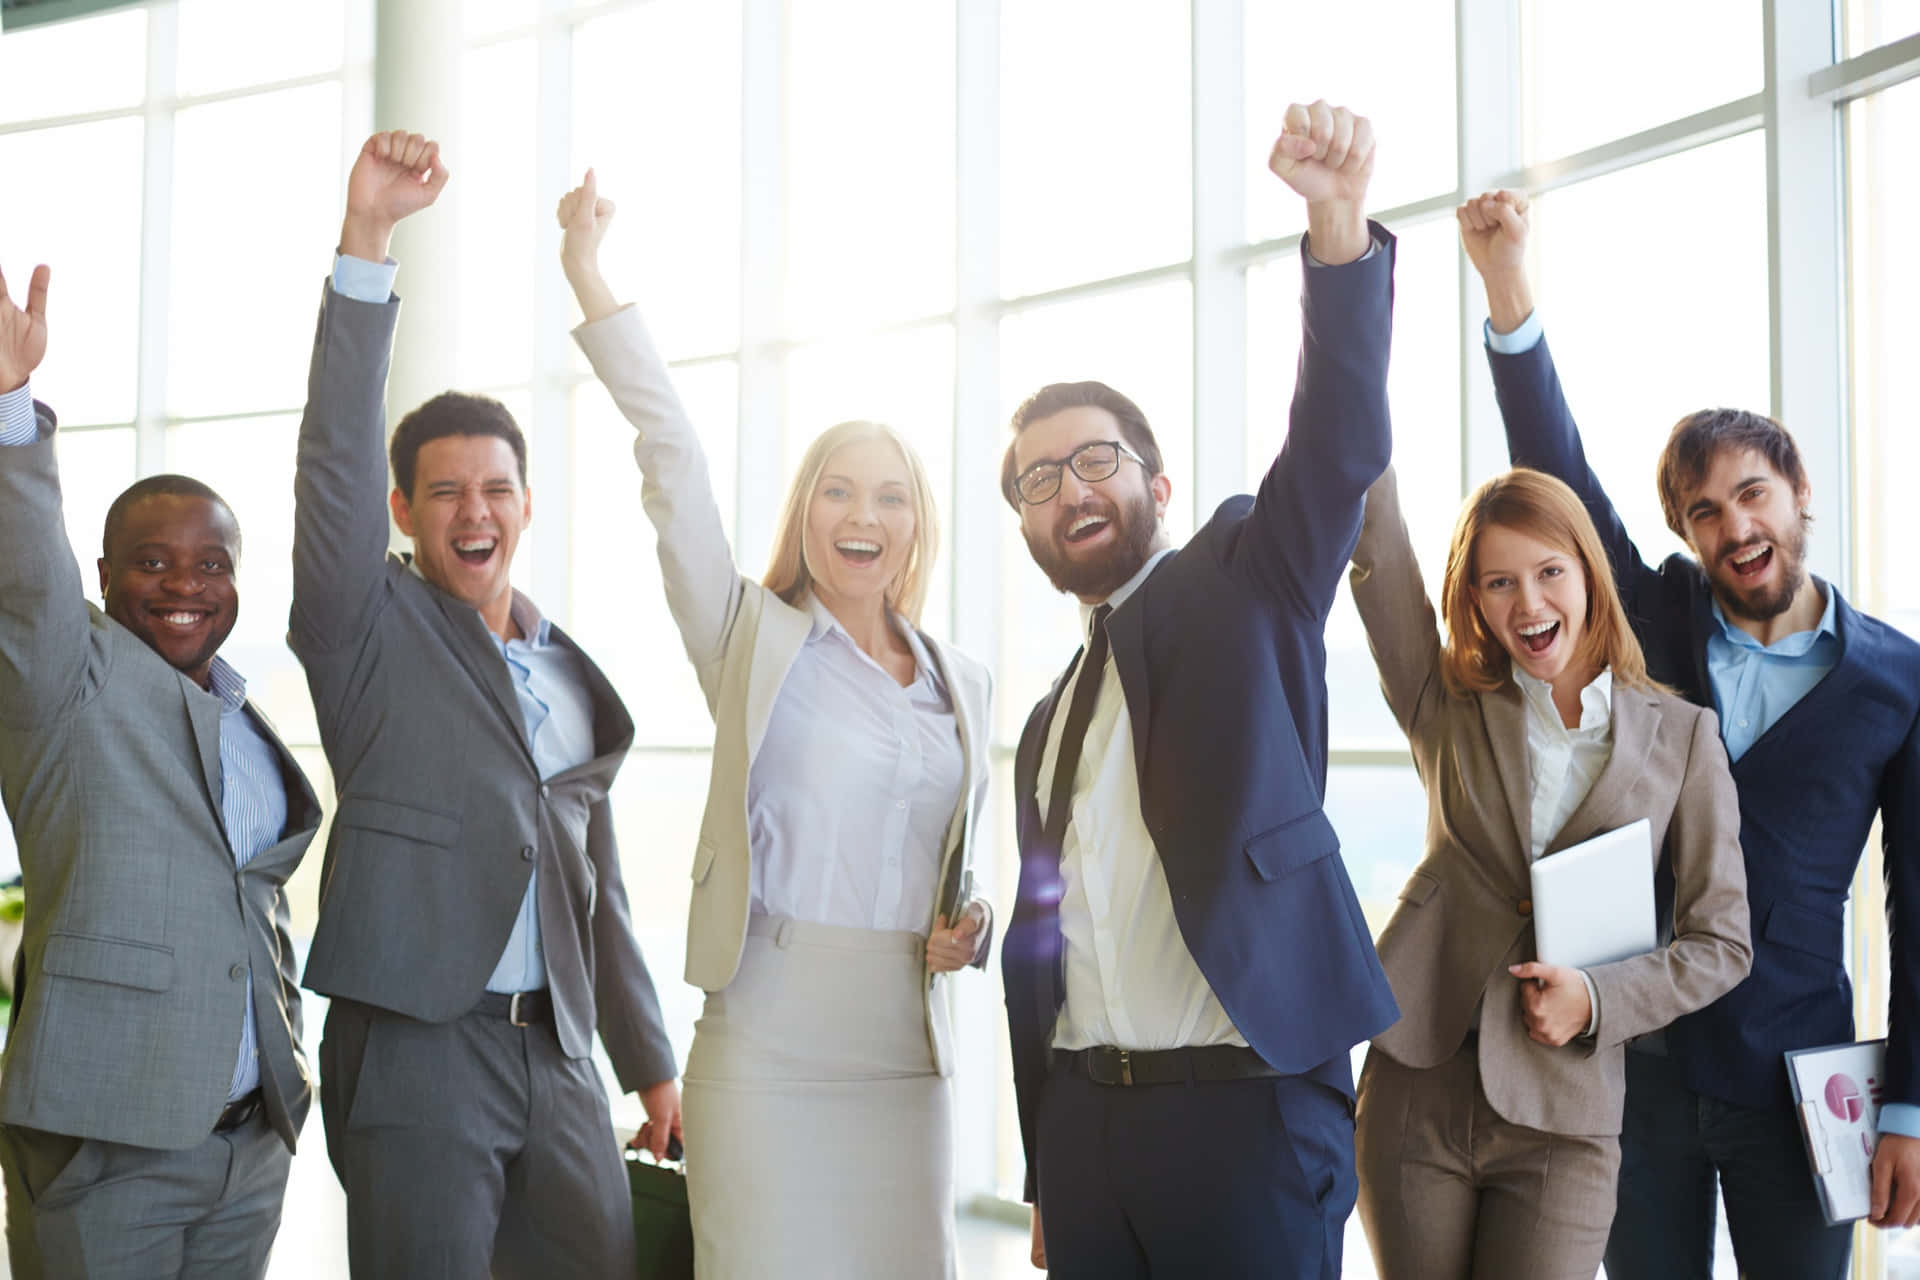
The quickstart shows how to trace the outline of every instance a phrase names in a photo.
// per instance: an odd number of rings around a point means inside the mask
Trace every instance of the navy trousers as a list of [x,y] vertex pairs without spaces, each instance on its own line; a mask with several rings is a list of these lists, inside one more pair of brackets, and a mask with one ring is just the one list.
[[1725,1199],[1729,1232],[1741,1274],[1749,1280],[1844,1280],[1849,1271],[1852,1225],[1828,1226],[1824,1220],[1796,1117],[1790,1107],[1754,1110],[1692,1091],[1668,1057],[1630,1050],[1626,1053],[1627,1083],[1617,1209],[1604,1259],[1609,1280],[1710,1280],[1714,1245],[1716,1181]]
[[1110,1280],[1202,1276],[1218,1279],[1338,1280],[1345,1226],[1356,1200],[1353,1109],[1348,1095],[1309,1076],[1125,1087],[1101,1085],[1073,1072],[1055,1071],[1046,1084],[1038,1138],[1038,1191],[1049,1273],[1058,1280]]

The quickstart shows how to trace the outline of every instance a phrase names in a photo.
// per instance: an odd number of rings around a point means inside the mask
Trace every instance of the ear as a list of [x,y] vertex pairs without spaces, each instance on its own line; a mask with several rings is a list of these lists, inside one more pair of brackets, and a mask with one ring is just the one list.
[[523,486],[523,504],[522,521],[523,527],[530,525],[533,517],[533,508],[531,488]]
[[1148,488],[1155,499],[1156,517],[1164,518],[1173,490],[1170,478],[1163,472],[1153,477]]
[[101,595],[104,602],[108,591],[110,578],[109,563],[104,556],[97,559],[97,565]]
[[390,509],[395,523],[405,537],[414,537],[414,530],[409,501],[404,493],[396,486],[390,494]]

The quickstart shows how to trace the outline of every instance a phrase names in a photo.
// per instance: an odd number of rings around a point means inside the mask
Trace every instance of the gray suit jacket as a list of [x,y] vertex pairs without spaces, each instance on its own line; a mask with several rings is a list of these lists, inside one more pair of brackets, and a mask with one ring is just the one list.
[[572,1058],[589,1057],[596,1024],[623,1088],[634,1091],[677,1073],[653,985],[631,926],[606,795],[633,739],[633,723],[609,681],[557,626],[551,638],[578,654],[593,705],[595,757],[544,781],[534,762],[505,660],[476,610],[428,583],[387,552],[388,486],[383,398],[398,300],[376,305],[337,296],[328,286],[323,297],[298,448],[291,646],[304,665],[339,800],[325,855],[319,919],[304,978],[308,987],[427,1021],[449,1021],[474,1006],[504,948],[536,859],[540,868],[537,908],[559,1042]]
[[1535,959],[1530,897],[1531,786],[1524,702],[1512,680],[1492,692],[1461,698],[1440,679],[1440,634],[1401,516],[1391,468],[1370,490],[1350,580],[1390,707],[1409,738],[1429,806],[1425,855],[1378,940],[1378,950],[1403,1016],[1372,1043],[1406,1066],[1428,1068],[1445,1061],[1460,1049],[1478,1009],[1481,1083],[1494,1110],[1513,1123],[1562,1134],[1607,1135],[1620,1133],[1624,1101],[1624,1044],[1718,998],[1747,975],[1752,957],[1737,800],[1713,711],[1660,691],[1613,684],[1612,754],[1591,789],[1542,856],[1644,817],[1651,821],[1654,864],[1668,863],[1676,886],[1670,941],[1657,951],[1588,970],[1599,997],[1596,1035],[1555,1049],[1535,1043],[1525,1033],[1517,985],[1505,966]]
[[236,871],[218,800],[220,703],[130,632],[87,603],[62,520],[51,414],[41,406],[39,442],[0,451],[0,774],[20,853],[28,902],[11,1033],[0,1073],[0,1120],[43,1130],[152,1148],[184,1149],[206,1140],[226,1101],[243,1029],[243,986],[250,967],[267,1118],[291,1150],[310,1097],[284,885],[315,834],[321,810],[303,775],[257,709],[248,707],[280,758],[289,818],[281,839]]

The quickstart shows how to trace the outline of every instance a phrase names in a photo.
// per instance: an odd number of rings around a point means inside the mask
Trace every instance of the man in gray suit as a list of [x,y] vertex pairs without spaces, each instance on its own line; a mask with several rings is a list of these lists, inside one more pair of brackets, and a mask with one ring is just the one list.
[[[596,1024],[623,1088],[640,1091],[656,1152],[680,1122],[673,1053],[629,918],[606,794],[634,735],[631,719],[601,671],[508,580],[517,539],[531,517],[523,436],[503,406],[481,397],[444,393],[405,416],[392,437],[393,489],[388,493],[382,401],[398,306],[387,249],[394,225],[435,201],[448,176],[433,142],[404,132],[371,137],[352,168],[339,257],[323,297],[298,452],[291,643],[305,668],[339,795],[305,984],[333,998],[321,1051],[322,1103],[332,1161],[348,1193],[349,1257],[355,1277],[616,1276],[634,1273],[630,1203],[604,1091],[590,1055]],[[388,505],[413,555],[387,555]]]
[[38,268],[23,311],[0,289],[0,611],[0,772],[25,875],[27,914],[0,1087],[0,1162],[5,1171],[9,1252],[15,1277],[262,1276],[279,1223],[290,1158],[310,1097],[284,885],[315,834],[321,811],[298,767],[217,651],[237,620],[240,532],[231,510],[209,487],[182,476],[150,476],[123,493],[108,511],[99,568],[104,611],[88,605],[63,524],[50,409],[33,401],[27,379],[46,349],[47,268]]

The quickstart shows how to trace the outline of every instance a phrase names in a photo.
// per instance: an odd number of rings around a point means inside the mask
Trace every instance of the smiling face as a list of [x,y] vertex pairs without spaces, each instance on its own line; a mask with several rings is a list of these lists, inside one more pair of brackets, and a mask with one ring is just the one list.
[[522,486],[515,454],[507,441],[495,435],[452,435],[429,440],[420,446],[414,464],[413,493],[392,492],[391,503],[396,525],[413,540],[414,558],[424,578],[480,611],[488,626],[498,634],[506,634],[511,599],[510,568],[520,535],[531,520],[531,491]]
[[222,504],[203,497],[158,492],[127,506],[99,567],[105,612],[150,646],[171,665],[206,687],[211,661],[232,630],[238,615],[237,568],[240,532],[231,511]]
[[804,561],[815,592],[830,609],[884,598],[913,552],[918,524],[912,477],[907,462],[889,439],[878,437],[851,441],[829,454],[808,499],[803,540]]
[[[1163,473],[1149,478],[1140,464],[1123,456],[1114,474],[1095,483],[1082,480],[1070,466],[1062,465],[1059,491],[1045,503],[1020,505],[1020,527],[1032,556],[1058,590],[1095,604],[1133,578],[1161,541],[1161,526],[1172,484]],[[1014,476],[1041,462],[1065,462],[1082,444],[1123,439],[1118,419],[1109,410],[1096,406],[1076,406],[1029,423],[1014,442]]]
[[1482,530],[1474,546],[1471,596],[1488,629],[1518,668],[1550,685],[1563,675],[1574,674],[1584,686],[1591,674],[1582,669],[1581,655],[1587,627],[1588,585],[1580,557],[1511,526],[1491,523]]
[[1730,615],[1762,623],[1788,611],[1807,580],[1805,565],[1806,537],[1804,515],[1810,492],[1799,491],[1756,450],[1722,450],[1713,457],[1700,483],[1685,494],[1681,508],[1685,535],[1705,570],[1722,608]]

